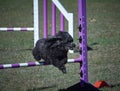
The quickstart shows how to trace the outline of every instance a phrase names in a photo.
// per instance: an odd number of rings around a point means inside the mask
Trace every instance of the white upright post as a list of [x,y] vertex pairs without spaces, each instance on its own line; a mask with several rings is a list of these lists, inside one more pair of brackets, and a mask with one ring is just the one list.
[[34,47],[36,43],[39,38],[39,0],[33,0],[33,2],[34,6],[33,4],[34,12]]
[[[74,24],[73,23],[73,13],[69,13],[69,15],[68,26],[68,30],[69,34],[73,37],[71,38],[74,38],[73,29]],[[73,50],[69,50],[70,53],[74,53],[74,51]]]

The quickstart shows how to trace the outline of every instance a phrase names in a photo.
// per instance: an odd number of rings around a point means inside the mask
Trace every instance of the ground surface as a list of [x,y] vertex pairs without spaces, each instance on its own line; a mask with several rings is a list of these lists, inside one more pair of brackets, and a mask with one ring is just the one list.
[[[89,69],[89,80],[92,84],[98,80],[105,80],[108,84],[112,85],[112,88],[103,88],[100,90],[107,91],[119,91],[120,89],[120,0],[87,0],[87,27],[88,45],[94,50],[92,50],[88,52]],[[31,68],[10,69],[0,70],[0,91],[58,91],[59,89],[63,89],[68,87],[79,82],[79,64],[66,64],[68,72],[67,74],[62,74],[59,70],[52,66],[30,67]],[[31,50],[33,47],[33,32],[0,32],[0,64],[11,63],[26,62],[31,61],[35,61],[32,56],[31,54]],[[14,27],[12,26],[20,27],[18,26],[25,27],[25,26],[32,27],[33,25],[33,19],[32,10],[33,12],[32,4],[32,0],[0,0],[0,27]],[[75,27],[74,25],[75,37],[75,42],[78,43],[77,38],[77,36],[76,36],[78,32],[77,27],[77,8],[77,0],[60,0],[62,4],[64,4],[66,9],[70,12],[73,12],[75,17],[74,21]],[[49,15],[49,32],[51,32],[51,21],[50,23],[51,17],[51,12],[50,9],[48,13]],[[79,55],[80,54],[77,53],[73,54],[69,54],[69,58],[75,58],[79,56]],[[42,14],[40,11],[40,18],[41,32],[42,30],[42,22],[43,16],[42,18]],[[59,21],[57,21],[57,29],[59,29]],[[59,17],[59,12],[57,12],[57,17]],[[42,0],[40,0],[40,4],[42,4]],[[42,6],[40,6],[40,10],[42,10]],[[49,4],[49,9],[50,7],[50,1]],[[66,25],[66,30],[67,28],[67,22]]]

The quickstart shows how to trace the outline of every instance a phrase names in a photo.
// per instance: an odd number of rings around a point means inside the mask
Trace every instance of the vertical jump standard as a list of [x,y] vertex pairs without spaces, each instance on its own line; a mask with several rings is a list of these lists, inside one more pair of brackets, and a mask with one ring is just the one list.
[[[80,81],[83,82],[88,82],[88,68],[87,51],[87,42],[86,19],[86,0],[78,0],[78,25],[79,29],[78,32],[79,36],[78,34],[79,40],[79,51],[80,55],[79,58],[73,59],[68,59],[68,63],[72,63],[76,62],[80,63]],[[52,35],[55,35],[56,33],[56,9],[57,7],[60,12],[60,31],[64,31],[64,20],[66,19],[68,22],[68,31],[73,38],[73,15],[72,13],[68,13],[59,1],[61,0],[52,0]],[[34,27],[32,28],[30,28],[30,30],[34,30],[34,45],[36,42],[39,38],[39,32],[40,28],[39,23],[39,0],[33,0],[34,19]],[[48,65],[43,62],[30,62],[26,63],[22,63],[8,64],[0,64],[0,69],[12,68],[27,67],[35,66]],[[47,8],[47,0],[43,0],[43,7],[44,11],[43,9],[44,23],[44,27],[43,34],[45,38],[48,36],[48,18],[47,18],[48,16],[47,11],[48,13]],[[11,30],[14,28],[8,29],[10,28],[0,28],[0,31],[6,31]],[[19,29],[15,28],[18,30],[23,30],[22,28]],[[24,30],[27,30],[26,27]]]

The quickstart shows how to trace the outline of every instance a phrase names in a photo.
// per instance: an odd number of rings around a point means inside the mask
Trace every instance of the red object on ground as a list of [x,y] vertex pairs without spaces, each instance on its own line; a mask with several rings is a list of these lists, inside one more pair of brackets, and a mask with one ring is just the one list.
[[95,81],[94,85],[96,88],[109,87],[111,86],[106,82],[102,80],[100,80],[96,82]]

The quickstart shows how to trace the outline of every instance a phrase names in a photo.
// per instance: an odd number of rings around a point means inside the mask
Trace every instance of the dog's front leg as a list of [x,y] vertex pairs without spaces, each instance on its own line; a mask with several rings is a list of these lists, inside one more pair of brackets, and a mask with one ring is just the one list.
[[67,73],[65,65],[67,61],[66,58],[61,60],[57,59],[52,60],[52,64],[64,73]]

